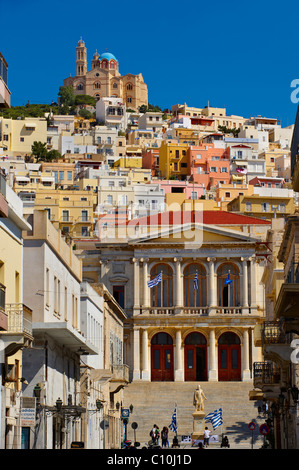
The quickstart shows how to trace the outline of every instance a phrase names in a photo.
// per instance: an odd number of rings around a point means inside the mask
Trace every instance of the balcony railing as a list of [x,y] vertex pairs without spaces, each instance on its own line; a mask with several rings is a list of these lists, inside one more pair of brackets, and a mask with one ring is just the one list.
[[204,316],[225,315],[247,315],[252,313],[252,309],[249,307],[245,308],[241,307],[210,307],[206,306],[192,307],[181,307],[168,306],[164,307],[146,307],[140,308],[140,314],[147,315],[200,315]]
[[274,363],[270,362],[255,362],[254,365],[254,384],[255,386],[260,385],[270,385],[279,384],[280,380],[280,371]]
[[285,282],[287,283],[291,283],[296,284],[294,283],[299,283],[299,263],[292,262],[290,266],[289,270],[285,278]]
[[281,322],[264,322],[263,328],[262,331],[262,340],[263,344],[280,344],[285,343],[286,339],[286,336],[284,331],[283,330]]
[[24,304],[20,303],[13,304],[6,304],[5,309],[6,313],[8,316],[8,328],[7,333],[21,334],[25,334],[31,336],[32,336],[32,310]]
[[112,379],[113,380],[120,381],[129,382],[129,366],[125,364],[112,364],[111,366],[111,370],[113,374]]

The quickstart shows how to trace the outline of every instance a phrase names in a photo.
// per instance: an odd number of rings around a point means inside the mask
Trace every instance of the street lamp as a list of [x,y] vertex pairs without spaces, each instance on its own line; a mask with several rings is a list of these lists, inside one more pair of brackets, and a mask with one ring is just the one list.
[[96,407],[99,412],[103,407],[103,404],[100,399],[97,399],[96,402]]
[[63,403],[61,399],[59,397],[56,401],[56,408],[58,412],[60,412],[62,408],[62,403]]

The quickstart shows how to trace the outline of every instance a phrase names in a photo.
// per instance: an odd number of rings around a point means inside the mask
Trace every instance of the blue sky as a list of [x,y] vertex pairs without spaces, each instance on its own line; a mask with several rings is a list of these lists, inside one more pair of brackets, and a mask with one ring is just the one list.
[[291,102],[291,81],[299,78],[298,53],[298,24],[299,2],[286,0],[282,2],[265,0],[246,2],[231,0],[164,2],[156,0],[145,2],[125,2],[118,0],[107,2],[90,0],[86,3],[76,0],[69,2],[54,0],[48,3],[37,0],[0,0],[1,10],[6,16],[1,22],[1,51],[9,64],[9,85],[12,107],[28,103],[49,103],[56,100],[59,88],[70,74],[75,75],[75,49],[81,36],[86,44],[89,70],[93,53],[109,51],[119,60],[120,73],[142,73],[149,90],[149,102],[159,106],[163,109],[177,103],[186,103],[190,106],[203,107],[207,105],[227,108],[227,113],[246,116],[260,115],[279,118],[283,126],[293,124],[298,106]]

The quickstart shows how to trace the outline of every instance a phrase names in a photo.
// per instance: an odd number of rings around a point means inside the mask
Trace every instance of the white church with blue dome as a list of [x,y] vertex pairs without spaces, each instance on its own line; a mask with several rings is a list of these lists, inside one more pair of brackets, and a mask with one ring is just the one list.
[[148,90],[141,73],[137,74],[127,74],[122,76],[119,71],[119,63],[116,57],[111,53],[107,51],[100,54],[96,51],[93,55],[91,63],[91,69],[88,71],[87,60],[87,49],[83,40],[81,38],[76,49],[76,76],[71,76],[64,80],[64,86],[72,86],[75,94],[84,94],[92,96],[98,100],[104,97],[114,97],[119,98],[126,107],[136,110],[142,105],[148,105]]

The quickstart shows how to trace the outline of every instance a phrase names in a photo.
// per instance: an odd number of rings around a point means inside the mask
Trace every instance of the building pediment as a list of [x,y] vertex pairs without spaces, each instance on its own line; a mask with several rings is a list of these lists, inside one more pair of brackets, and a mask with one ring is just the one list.
[[193,243],[197,244],[220,243],[254,243],[260,240],[250,234],[234,230],[230,228],[214,226],[202,224],[187,224],[182,226],[160,227],[146,227],[147,230],[143,227],[142,233],[136,234],[134,239],[129,240],[129,244],[155,244],[159,245],[168,243],[173,244],[180,244]]

